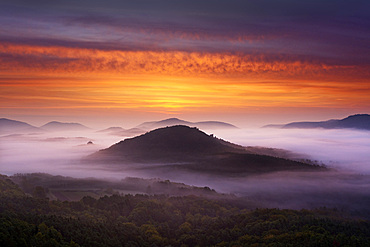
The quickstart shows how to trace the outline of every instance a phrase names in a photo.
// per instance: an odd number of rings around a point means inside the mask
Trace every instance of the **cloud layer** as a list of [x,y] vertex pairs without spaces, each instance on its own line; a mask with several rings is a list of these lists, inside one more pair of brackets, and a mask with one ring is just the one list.
[[[301,2],[286,0],[277,2],[272,0],[254,1],[233,0],[229,1],[176,1],[162,0],[153,2],[148,0],[132,1],[41,1],[2,1],[0,8],[0,88],[4,92],[0,101],[4,111],[14,115],[19,109],[33,107],[33,113],[42,107],[57,109],[119,107],[123,109],[136,108],[170,112],[175,108],[191,111],[195,108],[219,109],[221,105],[234,110],[256,106],[281,107],[327,107],[369,110],[370,79],[370,33],[369,4],[365,1],[317,1]],[[20,104],[19,99],[24,99],[24,104]]]

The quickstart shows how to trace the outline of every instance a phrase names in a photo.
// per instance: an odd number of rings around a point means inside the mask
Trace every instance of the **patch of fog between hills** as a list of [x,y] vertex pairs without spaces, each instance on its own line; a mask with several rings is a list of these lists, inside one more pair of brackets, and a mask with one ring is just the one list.
[[204,175],[185,173],[179,177],[174,174],[168,177],[172,181],[180,181],[186,184],[190,184],[201,187],[206,186],[216,190],[219,193],[233,194],[246,201],[247,205],[254,205],[257,207],[301,209],[305,208],[309,209],[321,207],[326,207],[363,212],[360,214],[370,218],[370,210],[367,205],[370,205],[370,175],[362,175],[346,172],[328,171],[326,172],[277,172],[260,175],[239,177],[227,177]]
[[[57,132],[33,134],[28,134],[6,135],[0,136],[0,173],[10,175],[20,173],[43,172],[58,175],[65,175],[77,177],[95,176],[99,177],[99,173],[95,171],[81,170],[78,166],[78,161],[83,157],[109,146],[113,143],[120,141],[121,138],[108,135],[98,134],[91,131],[79,132]],[[86,144],[91,140],[94,144]]]
[[[366,131],[344,130],[299,130],[259,129],[240,129],[224,131],[216,130],[207,132],[225,140],[245,146],[260,146],[287,149],[297,153],[308,154],[311,159],[320,161],[339,169],[329,172],[280,172],[256,176],[234,177],[226,177],[198,174],[187,171],[171,171],[163,172],[146,169],[138,169],[137,164],[124,170],[116,165],[98,164],[83,164],[79,162],[81,158],[120,141],[125,138],[108,135],[103,133],[84,132],[72,133],[54,133],[31,135],[0,136],[0,173],[8,175],[19,173],[41,172],[81,178],[88,177],[121,179],[127,177],[135,177],[169,179],[173,181],[202,187],[206,186],[222,193],[232,193],[247,200],[258,202],[261,207],[299,208],[312,208],[321,206],[336,207],[352,207],[359,210],[365,210],[370,203],[370,151],[370,132]],[[91,140],[94,145],[86,145]],[[142,165],[138,168],[148,168]],[[161,166],[166,164],[155,164]]]
[[[320,161],[327,165],[344,170],[352,171],[366,174],[370,174],[370,131],[365,131],[342,129],[329,130],[321,129],[285,129],[262,128],[256,129],[217,130],[205,131],[209,134],[213,133],[218,137],[231,142],[245,146],[259,146],[286,149],[301,154],[306,154],[310,159]],[[98,133],[91,131],[79,132],[69,132],[49,133],[26,135],[9,135],[0,137],[0,164],[3,169],[5,164],[16,164],[12,169],[9,165],[9,170],[36,167],[38,162],[40,166],[44,161],[59,163],[64,163],[71,160],[80,158],[101,149],[106,148],[124,139],[124,137],[114,136],[104,133]],[[90,140],[94,141],[94,145],[85,145]],[[41,168],[48,168],[47,164],[46,167],[39,166]]]
[[330,167],[336,168],[341,170],[350,171],[363,174],[370,174],[370,131],[365,131],[349,129],[285,129],[263,128],[257,129],[220,130],[211,131],[216,136],[225,140],[245,146],[258,146],[285,149],[300,154],[307,155],[309,159],[321,162]]
[[[364,131],[340,129],[333,130],[315,129],[283,129],[262,128],[256,129],[217,130],[205,131],[209,134],[212,133],[225,140],[245,146],[259,146],[286,149],[296,153],[308,155],[310,159],[317,160],[335,168],[366,174],[370,174],[370,131]],[[91,131],[79,132],[59,132],[25,135],[9,135],[0,137],[0,163],[1,173],[5,170],[9,173],[20,172],[24,172],[24,170],[55,170],[53,174],[58,173],[58,168],[63,164],[67,165],[75,160],[90,154],[100,149],[106,148],[124,139],[124,137],[113,136],[105,133],[98,133]],[[91,139],[94,145],[86,145]]]
[[[8,174],[32,172],[45,172],[57,175],[65,175],[77,177],[92,176],[92,177],[127,176],[140,175],[144,177],[158,176],[147,171],[143,172],[130,170],[122,170],[118,171],[116,166],[104,164],[83,165],[78,162],[81,158],[107,147],[124,139],[124,137],[113,136],[105,133],[98,133],[91,131],[79,132],[71,132],[47,133],[27,135],[9,135],[0,137],[0,173]],[[339,129],[335,130],[313,129],[284,129],[263,128],[257,129],[217,130],[205,132],[209,134],[213,133],[216,137],[245,146],[259,146],[286,149],[301,154],[306,154],[313,160],[317,160],[340,170],[363,174],[370,174],[370,131],[363,131]],[[164,178],[170,178],[181,182],[184,178],[199,176],[193,182],[201,186],[208,186],[212,179],[207,180],[205,176],[184,173],[180,175],[163,174]],[[86,145],[91,140],[94,145]]]

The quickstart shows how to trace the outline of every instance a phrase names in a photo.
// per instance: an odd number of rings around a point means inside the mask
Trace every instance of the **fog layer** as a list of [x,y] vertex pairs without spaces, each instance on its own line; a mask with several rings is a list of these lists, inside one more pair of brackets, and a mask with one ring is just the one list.
[[[274,129],[262,128],[260,129],[214,130],[212,133],[221,138],[231,142],[245,146],[257,146],[286,149],[299,154],[297,157],[304,157],[321,162],[330,167],[336,168],[341,170],[364,174],[370,174],[370,131],[346,130],[340,129],[334,130],[314,129],[310,130],[294,129]],[[73,168],[78,160],[100,149],[106,148],[125,138],[123,137],[90,131],[78,132],[57,132],[38,134],[6,135],[0,136],[0,172],[7,174],[21,173],[33,171],[45,171],[54,174],[65,174],[64,166],[68,166],[69,175],[79,176],[79,172],[74,173]],[[87,145],[90,140],[94,144]],[[95,176],[101,176],[100,172]]]
[[[285,149],[298,153],[295,157],[305,157],[321,162],[334,169],[327,172],[287,172],[273,173],[256,176],[238,177],[223,177],[204,174],[197,174],[187,171],[166,171],[162,169],[153,170],[147,167],[138,167],[134,163],[125,168],[103,164],[88,164],[80,162],[81,158],[108,147],[124,138],[90,130],[83,132],[60,132],[14,135],[4,135],[0,137],[0,174],[12,175],[18,173],[42,172],[57,175],[71,176],[79,178],[88,177],[121,179],[130,176],[136,177],[168,179],[175,182],[180,182],[197,186],[208,186],[221,193],[232,193],[263,207],[298,208],[310,208],[323,206],[343,208],[363,212],[370,217],[370,212],[367,207],[370,203],[370,132],[353,130],[328,130],[316,129],[312,130],[276,129],[240,129],[234,130],[207,132],[228,141],[245,146],[260,146]],[[158,164],[159,167],[166,164]]]
[[245,129],[222,131],[215,131],[218,136],[238,144],[245,146],[260,146],[287,149],[293,152],[305,155],[309,158],[323,163],[328,166],[342,170],[351,171],[364,174],[370,174],[370,131],[366,131],[346,129],[284,129],[263,128],[259,129]]

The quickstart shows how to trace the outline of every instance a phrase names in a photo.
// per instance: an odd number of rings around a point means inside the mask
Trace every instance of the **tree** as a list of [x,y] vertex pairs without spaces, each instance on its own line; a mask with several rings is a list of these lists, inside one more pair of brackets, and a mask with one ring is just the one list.
[[33,197],[40,199],[47,199],[45,189],[41,186],[36,186],[33,191],[32,196],[33,194]]

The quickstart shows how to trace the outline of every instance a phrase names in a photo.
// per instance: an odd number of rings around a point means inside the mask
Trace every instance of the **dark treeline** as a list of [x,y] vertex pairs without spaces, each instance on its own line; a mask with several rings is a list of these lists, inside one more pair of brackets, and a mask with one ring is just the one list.
[[151,196],[145,195],[118,195],[106,196],[96,199],[89,197],[85,197],[79,201],[72,202],[50,201],[46,199],[27,196],[9,178],[1,177],[0,182],[0,246],[369,246],[370,240],[370,223],[364,220],[354,219],[344,217],[342,212],[328,209],[306,210],[293,210],[263,209],[247,210],[229,201],[221,201],[192,196],[172,197],[155,195]]

